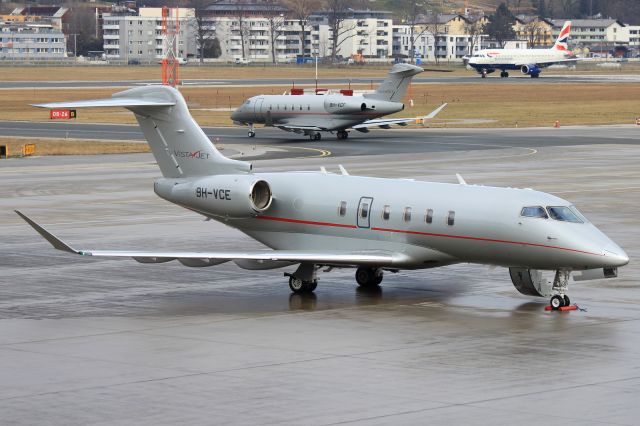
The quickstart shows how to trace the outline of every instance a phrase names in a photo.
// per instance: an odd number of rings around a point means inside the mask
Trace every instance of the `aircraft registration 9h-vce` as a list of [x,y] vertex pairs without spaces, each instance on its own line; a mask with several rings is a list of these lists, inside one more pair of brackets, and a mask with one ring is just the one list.
[[[347,173],[303,172],[256,173],[250,163],[226,158],[218,151],[189,113],[185,100],[176,89],[164,86],[147,86],[116,93],[110,99],[42,104],[45,108],[68,108],[114,106],[127,108],[134,113],[162,173],[154,183],[154,192],[166,200],[235,228],[267,246],[271,250],[190,252],[142,250],[115,251],[76,249],[59,239],[22,213],[16,212],[57,249],[84,256],[130,257],[142,263],[160,263],[176,260],[189,267],[208,267],[231,261],[248,270],[271,269],[297,265],[297,269],[288,275],[292,292],[307,292],[315,290],[320,267],[356,268],[355,279],[360,286],[375,287],[381,283],[384,271],[432,268],[464,262],[509,267],[513,284],[522,294],[551,297],[551,306],[557,309],[569,304],[567,287],[571,271],[585,271],[592,277],[615,277],[619,267],[627,264],[629,259],[623,250],[584,217],[569,201],[535,190],[467,185],[461,177],[458,184],[353,176]],[[542,270],[556,271],[552,284],[542,278]]]

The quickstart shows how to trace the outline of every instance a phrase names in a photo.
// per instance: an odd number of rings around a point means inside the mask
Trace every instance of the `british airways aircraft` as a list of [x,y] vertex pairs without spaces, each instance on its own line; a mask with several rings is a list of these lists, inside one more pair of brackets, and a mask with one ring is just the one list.
[[489,74],[501,69],[500,76],[504,78],[509,76],[508,70],[520,70],[523,74],[528,75],[532,78],[538,78],[542,69],[551,65],[556,64],[570,62],[574,62],[578,60],[574,54],[568,50],[568,40],[570,33],[571,21],[566,21],[553,47],[546,49],[485,49],[473,54],[469,59],[468,66],[474,69],[484,78]]
[[301,89],[292,89],[291,94],[279,95],[260,95],[249,98],[232,113],[231,117],[235,124],[249,125],[248,137],[255,137],[255,124],[262,124],[283,130],[307,135],[311,140],[321,140],[321,132],[335,132],[338,139],[346,139],[350,129],[365,133],[369,132],[369,127],[377,127],[387,129],[392,125],[423,124],[425,120],[435,117],[447,104],[442,105],[428,115],[421,117],[384,119],[380,117],[404,110],[402,101],[413,76],[424,71],[422,68],[408,64],[395,64],[376,92],[355,96],[352,90],[342,90],[338,93],[315,92],[309,95]]
[[[201,252],[168,250],[98,250],[73,248],[22,213],[16,212],[56,249],[83,256],[126,257],[149,265],[177,260],[186,267],[208,267],[231,261],[242,268],[252,270],[297,267],[288,275],[290,289],[295,293],[315,291],[321,267],[355,268],[355,280],[360,286],[374,288],[380,284],[384,273],[407,269],[432,268],[467,262],[508,267],[513,284],[520,293],[551,298],[551,307],[557,310],[571,303],[566,293],[571,272],[582,272],[581,279],[617,277],[617,268],[626,265],[629,259],[626,253],[588,220],[568,201],[550,194],[532,190],[469,185],[460,177],[457,184],[352,176],[343,169],[341,174],[318,172],[290,172],[256,173],[250,163],[226,158],[220,153],[190,115],[185,100],[176,89],[166,86],[145,86],[114,94],[113,98],[37,105],[45,108],[124,107],[133,112],[163,175],[154,180],[154,191],[161,198],[237,229],[268,247],[264,250],[217,250],[214,242],[211,250]],[[552,284],[542,276],[541,270],[555,271]]]

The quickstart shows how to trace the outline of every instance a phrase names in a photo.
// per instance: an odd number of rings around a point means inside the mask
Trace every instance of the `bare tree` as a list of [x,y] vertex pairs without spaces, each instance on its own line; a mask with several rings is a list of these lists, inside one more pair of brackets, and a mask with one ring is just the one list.
[[525,34],[529,47],[533,47],[540,46],[544,44],[545,33],[541,22],[537,19],[533,19],[523,27]]
[[248,22],[247,17],[246,5],[241,3],[236,3],[236,12],[235,16],[238,20],[237,23],[238,25],[236,31],[238,31],[238,35],[240,36],[242,54],[241,57],[243,58],[247,58],[246,51],[247,38],[250,34],[250,22]]
[[473,54],[476,46],[480,45],[481,41],[481,36],[483,33],[483,26],[479,16],[474,17],[470,16],[465,18],[465,31],[468,36],[469,34],[469,54]]
[[350,11],[352,10],[353,2],[352,0],[327,0],[325,5],[328,13],[328,22],[331,35],[331,61],[336,63],[336,58],[339,47],[342,43],[356,35],[354,31],[356,25],[345,25],[345,22],[350,15],[351,17]]
[[426,26],[422,27],[418,32],[417,27],[428,5],[427,0],[417,0],[413,1],[409,0],[402,0],[398,2],[398,9],[401,19],[405,25],[409,26],[409,36],[410,50],[409,54],[411,62],[414,63],[415,59],[415,48],[416,40],[429,28]]
[[292,16],[297,22],[300,27],[301,54],[304,59],[305,56],[306,44],[306,35],[309,17],[319,6],[319,0],[287,0],[286,4],[291,11]]
[[277,40],[284,31],[285,21],[285,15],[286,9],[275,0],[269,0],[265,2],[265,6],[271,46],[271,51],[272,61],[275,65],[277,61],[276,56],[276,46]]
[[211,3],[207,0],[190,0],[190,5],[194,10],[194,16],[190,24],[193,25],[196,37],[196,42],[199,53],[199,62],[203,64],[205,56],[211,56],[215,57],[216,33],[214,20],[207,15],[206,7]]

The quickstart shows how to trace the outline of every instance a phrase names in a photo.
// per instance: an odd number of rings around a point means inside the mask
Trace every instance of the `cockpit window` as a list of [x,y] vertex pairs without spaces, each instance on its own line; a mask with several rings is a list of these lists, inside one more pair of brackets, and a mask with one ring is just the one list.
[[579,210],[574,206],[569,206],[569,208],[582,222],[587,223],[589,222],[587,218],[579,212]]
[[585,222],[581,219],[581,215],[574,212],[575,207],[555,206],[554,207],[548,206],[547,209],[551,218],[555,220],[576,223],[581,223]]
[[540,218],[544,218],[544,219],[548,218],[548,216],[544,208],[540,206],[529,206],[527,207],[523,207],[522,211],[521,212],[521,216],[525,217]]

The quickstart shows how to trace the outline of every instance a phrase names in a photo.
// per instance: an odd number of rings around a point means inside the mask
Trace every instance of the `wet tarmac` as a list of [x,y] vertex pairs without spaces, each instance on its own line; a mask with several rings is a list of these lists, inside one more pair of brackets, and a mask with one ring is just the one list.
[[[474,184],[529,187],[553,193],[571,201],[629,254],[631,261],[616,279],[570,283],[570,296],[582,310],[564,313],[543,311],[548,300],[521,296],[513,287],[505,269],[471,265],[387,274],[380,292],[357,291],[352,269],[323,272],[315,295],[291,296],[282,271],[247,271],[228,264],[210,268],[187,268],[178,264],[142,265],[131,260],[91,259],[54,250],[11,211],[19,208],[77,248],[187,250],[256,248],[260,246],[238,232],[161,200],[153,194],[152,179],[160,174],[149,154],[90,157],[58,157],[0,160],[0,423],[13,425],[160,424],[465,424],[636,425],[640,416],[640,251],[640,219],[636,213],[640,197],[639,143],[580,144],[580,139],[540,138],[527,146],[479,150],[464,144],[450,150],[393,154],[393,141],[389,141],[386,155],[350,156],[345,151],[339,160],[352,174],[456,182],[455,172]],[[259,171],[337,168],[336,157],[256,160],[253,167]]]

